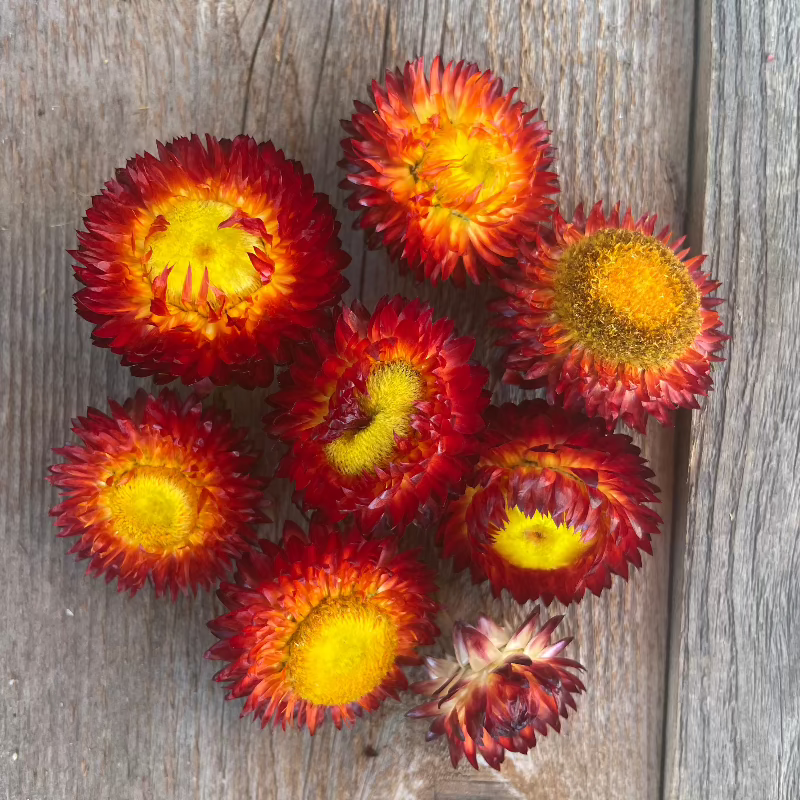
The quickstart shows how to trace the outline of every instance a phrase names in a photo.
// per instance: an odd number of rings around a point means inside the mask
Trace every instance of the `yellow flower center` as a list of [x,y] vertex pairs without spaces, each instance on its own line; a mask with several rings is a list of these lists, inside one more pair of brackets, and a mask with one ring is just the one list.
[[527,517],[517,506],[507,510],[508,522],[504,528],[496,531],[492,545],[497,554],[511,565],[524,569],[547,571],[557,570],[571,566],[593,547],[594,543],[582,541],[581,534],[569,526],[557,524],[550,514],[543,515],[537,510],[532,517]]
[[198,498],[197,488],[178,471],[163,467],[143,467],[135,468],[127,473],[105,492],[105,502],[111,514],[111,520],[115,533],[128,544],[152,553],[168,552],[199,542],[201,535],[196,529]]
[[481,201],[498,193],[507,187],[510,172],[509,161],[513,156],[510,146],[503,137],[467,127],[449,125],[436,134],[429,143],[422,159],[416,169],[416,177],[434,189],[436,203],[445,206],[457,206],[480,187],[477,200]]
[[329,463],[343,475],[356,475],[389,463],[395,451],[396,444],[395,437],[407,437],[411,431],[410,423],[415,403],[421,398],[424,386],[422,377],[407,362],[396,361],[384,364],[375,362],[366,383],[366,394],[359,399],[360,410],[366,417],[366,426],[359,430],[347,431],[326,446],[326,453]]
[[300,697],[317,705],[332,706],[355,702],[380,686],[393,667],[398,644],[396,627],[388,615],[368,601],[357,596],[328,599],[313,609],[298,627],[289,644],[289,655],[286,666],[289,683]]
[[[148,265],[151,283],[168,268],[173,267],[167,282],[167,301],[174,305],[183,306],[182,296],[189,268],[192,272],[191,285],[191,304],[197,304],[205,270],[208,269],[209,284],[220,290],[234,302],[247,298],[262,285],[262,278],[247,256],[257,247],[265,248],[261,238],[237,226],[219,228],[220,224],[230,219],[237,209],[224,202],[185,198],[180,198],[162,215],[168,224],[164,230],[155,229],[147,236],[147,247],[153,249]],[[214,293],[209,289],[207,297],[212,306],[216,305]]]
[[606,229],[585,238],[565,250],[558,266],[555,282],[555,309],[560,322],[575,335],[579,342],[601,360],[614,364],[627,364],[639,369],[654,369],[668,365],[681,356],[694,341],[701,328],[700,294],[686,267],[668,247],[653,237],[634,231]]

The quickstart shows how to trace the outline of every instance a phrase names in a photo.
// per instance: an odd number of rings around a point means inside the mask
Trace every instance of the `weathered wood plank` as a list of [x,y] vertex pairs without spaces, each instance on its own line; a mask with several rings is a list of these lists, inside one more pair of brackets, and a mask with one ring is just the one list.
[[703,5],[695,146],[694,243],[708,253],[711,272],[725,283],[720,293],[729,301],[721,309],[732,340],[727,349],[728,362],[716,373],[717,390],[692,422],[685,520],[677,527],[673,624],[666,748],[665,797],[786,800],[800,796],[800,663],[798,587],[800,501],[795,486],[800,418],[795,381],[800,363],[796,347],[800,330],[796,312],[800,289],[796,258],[800,245],[800,159],[799,94],[800,9],[794,1],[776,0],[754,4],[722,0]]
[[[606,198],[656,210],[671,224],[680,226],[684,215],[693,24],[691,4],[669,4],[655,12],[608,3],[595,10],[578,3],[523,4],[517,23],[515,3],[474,4],[469,15],[448,15],[443,26],[444,55],[495,65],[509,85],[519,85],[521,98],[543,107],[558,146],[563,206],[570,212],[578,202]],[[510,757],[502,775],[521,795],[547,798],[656,797],[659,792],[668,595],[669,534],[655,543],[655,555],[626,587],[620,580],[605,597],[588,599],[568,613],[564,624],[575,637],[580,660],[588,667],[589,692],[561,737],[548,737],[531,757]],[[488,365],[498,358],[485,335],[489,323],[483,304],[489,294],[485,287],[467,289],[416,287],[411,280],[387,271],[383,253],[367,253],[362,296],[371,305],[386,291],[420,295],[459,321],[461,329],[483,341],[477,356]],[[484,609],[514,621],[523,614],[513,602],[492,601],[484,586],[477,590],[461,575],[444,586],[441,597],[452,618],[472,619]],[[645,447],[664,493],[666,530],[670,529],[673,433],[652,425]],[[406,13],[391,16],[387,64],[403,63],[417,43]],[[450,786],[449,767],[441,761],[431,766],[439,794]],[[439,51],[442,42],[429,32],[422,52],[429,61]],[[520,395],[497,385],[494,397],[497,402]],[[396,752],[409,752],[411,746],[402,735]],[[428,25],[437,26],[440,17],[432,18],[429,5]],[[459,769],[459,780],[468,776],[469,768]],[[418,770],[429,769],[425,754]],[[666,117],[672,121],[667,127],[656,123]]]
[[[204,626],[221,608],[209,595],[171,605],[144,593],[131,601],[120,597],[68,560],[46,514],[55,497],[43,480],[51,447],[65,440],[69,418],[110,397],[121,400],[139,386],[110,354],[90,346],[89,329],[72,311],[74,283],[66,254],[89,198],[130,154],[189,130],[271,137],[313,172],[317,184],[341,209],[338,121],[382,69],[421,54],[473,59],[495,68],[532,103],[541,103],[556,132],[565,208],[603,197],[657,210],[670,222],[679,223],[684,213],[693,27],[691,0],[646,4],[608,0],[586,7],[578,1],[468,3],[463,0],[334,0],[329,4],[282,0],[179,0],[167,5],[149,0],[121,3],[12,0],[0,5],[0,239],[7,304],[0,318],[0,388],[5,457],[0,465],[0,517],[3,552],[0,609],[9,631],[0,650],[0,797],[17,798],[131,797],[137,800],[247,798],[499,798],[512,796],[650,798],[659,792],[669,536],[656,542],[656,555],[630,583],[569,613],[565,627],[578,638],[578,655],[589,668],[589,694],[561,737],[548,737],[531,757],[509,759],[501,779],[490,771],[450,770],[443,744],[424,745],[424,723],[407,723],[401,714],[412,702],[385,707],[351,732],[273,733],[238,720],[238,710],[210,680],[215,667],[199,657],[213,639]],[[348,229],[354,215],[342,211],[344,245],[352,255],[350,298],[361,293],[369,305],[387,291],[421,295],[458,319],[462,332],[486,336],[485,290],[421,289],[398,277],[381,253],[365,253],[361,234]],[[447,580],[442,595],[451,615],[473,618],[482,608],[517,620],[523,612],[493,601],[461,577]],[[264,392],[219,391],[267,448],[262,467],[269,472],[279,453],[259,434]],[[672,466],[672,435],[654,430],[646,449],[663,487],[668,531]],[[287,485],[275,484],[277,520],[294,515]],[[478,355],[489,362],[497,355],[485,344]]]

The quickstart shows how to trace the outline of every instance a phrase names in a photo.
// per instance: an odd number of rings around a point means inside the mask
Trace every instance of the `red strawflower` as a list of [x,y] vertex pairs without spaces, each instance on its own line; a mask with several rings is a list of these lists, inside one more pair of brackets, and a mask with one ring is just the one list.
[[174,601],[179,591],[211,589],[257,537],[252,525],[267,521],[260,509],[265,481],[249,474],[258,457],[248,446],[245,431],[232,426],[229,413],[216,409],[204,410],[195,396],[184,402],[165,389],[157,399],[141,390],[122,407],[110,400],[111,416],[89,407],[86,417],[75,420],[73,430],[83,443],[53,450],[68,461],[51,467],[49,481],[61,490],[62,502],[50,512],[61,529],[59,537],[80,537],[69,552],[90,561],[87,572],[104,576],[107,583],[117,577],[118,590],[135,594],[150,579],[158,596],[170,592]]
[[564,603],[580,600],[587,588],[595,594],[611,586],[611,573],[627,578],[630,564],[641,567],[641,551],[652,554],[651,535],[657,534],[660,517],[646,503],[657,502],[657,488],[648,480],[653,474],[628,436],[608,433],[600,420],[591,420],[537,400],[489,408],[481,458],[464,496],[450,503],[441,524],[438,537],[446,556],[453,556],[457,571],[468,567],[476,584],[488,579],[496,597],[505,587],[519,604],[539,597],[548,605],[554,596]]
[[313,179],[269,142],[261,144],[243,134],[231,141],[207,135],[205,147],[196,135],[158,146],[158,158],[148,154],[131,159],[94,199],[85,219],[86,232],[78,232],[76,277],[87,287],[75,294],[78,313],[95,325],[94,342],[119,354],[135,376],[155,376],[159,383],[178,377],[187,385],[206,378],[219,386],[234,382],[248,388],[271,384],[274,364],[289,360],[288,342],[307,339],[309,329],[329,326],[329,308],[337,303],[347,283],[340,273],[350,258],[341,250],[335,213],[325,195],[314,193]]
[[418,301],[382,298],[371,316],[359,303],[343,308],[336,323],[334,339],[316,337],[314,346],[299,351],[290,369],[280,377],[281,390],[268,399],[278,409],[266,417],[267,431],[292,445],[281,464],[281,471],[295,482],[303,508],[321,509],[333,522],[353,512],[360,530],[370,532],[379,524],[401,531],[415,519],[429,520],[436,516],[452,490],[460,488],[477,455],[477,434],[483,427],[482,412],[489,400],[483,389],[488,371],[469,362],[475,340],[455,337],[453,323],[447,318],[434,322],[432,309]]
[[561,717],[568,718],[568,708],[577,709],[573,695],[584,692],[585,686],[571,670],[583,670],[581,664],[559,655],[573,639],[567,638],[551,643],[552,634],[564,617],[553,617],[539,628],[539,610],[538,606],[513,634],[482,616],[476,627],[458,622],[452,630],[456,660],[426,658],[426,665],[431,679],[413,684],[411,690],[433,699],[408,713],[411,718],[434,718],[428,736],[429,740],[444,734],[447,738],[452,765],[457,766],[463,756],[478,770],[478,752],[490,767],[499,770],[507,751],[525,753],[536,745],[536,734],[547,736],[548,727],[560,733]]
[[679,407],[699,408],[696,395],[706,395],[712,386],[711,365],[727,337],[721,332],[719,315],[712,309],[723,301],[709,296],[720,284],[699,269],[706,256],[687,257],[689,249],[681,249],[684,239],[671,243],[668,227],[655,236],[655,215],[635,221],[629,209],[621,219],[618,204],[607,219],[599,202],[586,220],[580,206],[571,224],[556,213],[553,232],[538,231],[535,247],[522,246],[521,275],[499,283],[509,296],[491,305],[499,314],[498,325],[506,331],[499,343],[508,348],[505,380],[532,388],[546,386],[550,403],[560,401],[566,408],[605,418],[610,430],[618,420],[644,433],[648,414],[669,425],[671,412]]
[[356,112],[351,120],[341,122],[349,137],[342,142],[345,158],[340,164],[350,172],[341,186],[352,190],[348,206],[362,212],[357,224],[368,231],[370,247],[385,246],[404,271],[408,269],[420,280],[427,278],[434,283],[451,278],[462,286],[467,274],[473,282],[505,272],[517,253],[517,239],[532,237],[539,222],[549,222],[555,206],[551,198],[558,192],[557,176],[549,170],[553,157],[545,122],[537,119],[537,110],[525,112],[524,104],[513,100],[515,89],[504,95],[502,81],[489,71],[481,73],[476,64],[444,64],[436,57],[427,80],[422,59],[406,64],[404,71],[386,72],[386,88],[372,81],[374,107],[355,101]]
[[421,663],[415,652],[418,646],[432,643],[438,632],[433,620],[437,605],[431,597],[434,590],[433,574],[409,552],[397,553],[396,540],[367,541],[355,530],[344,538],[328,526],[312,523],[309,539],[292,523],[285,523],[283,547],[261,540],[263,553],[252,551],[239,561],[234,583],[223,584],[218,595],[230,612],[208,624],[220,641],[208,650],[206,658],[230,662],[214,678],[229,685],[228,699],[247,697],[242,714],[252,713],[263,724],[307,726],[313,736],[329,710],[336,728],[352,724],[364,711],[375,711],[388,696],[398,700],[397,692],[408,687],[401,666]]

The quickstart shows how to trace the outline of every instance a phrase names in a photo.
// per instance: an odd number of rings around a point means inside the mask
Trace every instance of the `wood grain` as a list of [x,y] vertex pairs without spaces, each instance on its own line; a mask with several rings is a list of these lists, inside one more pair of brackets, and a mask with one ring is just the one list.
[[[496,66],[509,85],[519,85],[523,99],[542,108],[553,129],[562,180],[562,205],[570,212],[578,202],[607,198],[657,210],[669,223],[680,225],[685,212],[686,155],[691,77],[685,61],[691,62],[692,17],[690,4],[637,17],[635,8],[608,5],[597,11],[575,4],[561,17],[562,3],[522,5],[517,25],[515,3],[476,4],[464,15],[432,16],[429,4],[427,25],[442,28],[442,40],[427,34],[422,53],[429,61],[441,48],[446,59],[461,57]],[[513,757],[504,768],[503,776],[520,795],[546,798],[655,797],[659,794],[668,596],[669,536],[656,543],[655,556],[627,587],[621,581],[602,599],[591,598],[569,612],[564,625],[575,635],[579,657],[589,670],[589,694],[561,737],[549,737],[531,757]],[[370,305],[387,291],[423,296],[483,344],[477,355],[483,363],[493,365],[499,354],[489,346],[485,310],[486,286],[464,292],[450,287],[416,287],[411,280],[387,271],[383,253],[366,254],[361,296]],[[484,586],[477,590],[461,575],[444,586],[441,596],[452,618],[474,619],[484,608],[515,622],[523,613],[513,602],[492,601]],[[645,448],[665,492],[664,514],[669,532],[673,459],[672,433],[653,426]],[[403,63],[418,45],[407,13],[391,14],[386,64]],[[432,770],[438,793],[449,785],[449,767],[440,760],[432,764],[424,751],[418,763],[414,771]],[[497,386],[494,400],[514,399],[515,393]],[[395,750],[399,754],[411,748],[403,735]],[[664,128],[655,122],[668,115],[673,123]]]
[[708,253],[711,272],[724,282],[722,311],[732,338],[727,351],[728,363],[716,373],[717,390],[692,422],[685,521],[678,539],[667,736],[666,798],[785,799],[800,797],[800,660],[798,590],[800,496],[796,488],[800,410],[797,397],[800,277],[796,264],[800,240],[800,138],[797,52],[800,47],[800,10],[796,3],[771,0],[763,4],[709,3],[704,10],[699,92],[705,99],[696,125],[696,239]]
[[[678,225],[685,214],[694,3],[560,0],[469,2],[462,0],[289,2],[285,0],[133,0],[121,3],[11,0],[0,5],[0,238],[6,302],[0,318],[0,405],[5,457],[0,464],[0,523],[4,558],[0,567],[0,609],[7,628],[0,654],[0,797],[39,800],[121,797],[137,800],[249,798],[540,798],[656,798],[659,790],[666,654],[669,535],[655,542],[655,556],[630,582],[569,612],[564,629],[577,637],[576,655],[589,667],[589,694],[561,737],[547,737],[530,757],[511,757],[502,774],[450,768],[443,744],[424,744],[424,723],[409,723],[401,714],[413,701],[385,708],[348,733],[265,732],[244,720],[210,680],[215,668],[200,656],[213,639],[204,625],[221,607],[209,595],[164,604],[145,592],[131,601],[83,575],[83,567],[67,559],[46,513],[56,497],[43,481],[52,448],[67,438],[69,418],[111,396],[120,401],[144,382],[132,379],[113,356],[90,345],[90,327],[72,312],[73,281],[66,253],[90,197],[127,157],[163,139],[194,130],[272,138],[313,172],[317,184],[341,208],[338,122],[381,70],[418,55],[473,59],[496,69],[530,104],[541,104],[554,129],[566,211],[582,200],[621,200]],[[498,359],[486,342],[485,289],[419,288],[398,276],[382,253],[365,252],[361,234],[350,230],[353,214],[342,211],[343,239],[352,257],[350,298],[360,294],[370,306],[387,291],[423,296],[483,343],[477,355],[491,365]],[[516,622],[524,610],[496,601],[444,567],[442,627],[485,610]],[[266,448],[262,469],[270,472],[280,454],[259,432],[264,392],[218,391]],[[669,532],[673,456],[672,433],[653,429],[646,447],[663,491],[666,528]],[[276,519],[300,518],[289,502],[289,486],[275,483]]]

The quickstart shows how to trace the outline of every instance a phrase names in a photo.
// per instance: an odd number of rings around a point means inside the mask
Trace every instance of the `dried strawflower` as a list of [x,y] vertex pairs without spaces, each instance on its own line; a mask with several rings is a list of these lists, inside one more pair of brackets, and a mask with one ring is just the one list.
[[489,71],[481,73],[476,64],[444,64],[437,56],[427,79],[422,58],[406,65],[404,71],[386,72],[386,88],[373,80],[372,87],[375,108],[356,101],[356,114],[342,124],[349,137],[343,141],[345,157],[342,164],[350,173],[341,186],[352,189],[349,207],[362,212],[358,224],[369,233],[370,246],[385,246],[392,257],[421,280],[452,280],[463,286],[466,275],[476,284],[486,277],[504,273],[516,255],[519,236],[532,238],[538,223],[550,221],[554,208],[552,197],[558,192],[557,175],[549,171],[553,156],[546,124],[513,97],[516,89],[504,95],[502,81]]
[[437,606],[431,597],[434,589],[433,574],[409,552],[398,554],[396,540],[366,540],[355,530],[343,538],[332,528],[313,522],[308,539],[293,523],[285,523],[283,547],[262,540],[262,552],[253,551],[239,561],[234,583],[223,584],[218,595],[230,612],[208,624],[220,641],[205,654],[210,659],[230,662],[214,678],[229,685],[228,699],[246,697],[243,714],[253,713],[262,724],[307,727],[313,734],[329,712],[337,729],[352,724],[364,711],[375,711],[388,696],[397,699],[397,692],[408,687],[401,666],[420,663],[415,648],[431,643],[438,632],[433,620]]
[[280,390],[268,399],[278,410],[267,416],[267,430],[292,445],[280,467],[295,483],[304,509],[321,509],[332,521],[354,512],[359,529],[367,533],[381,523],[384,528],[402,530],[415,519],[429,520],[438,515],[450,492],[461,487],[477,456],[477,434],[484,426],[481,414],[489,399],[483,389],[488,371],[469,362],[475,340],[456,337],[450,319],[433,320],[433,310],[419,302],[396,297],[382,299],[371,316],[359,303],[341,310],[333,338],[317,337],[313,347],[299,350],[290,369],[281,376]]
[[652,553],[651,535],[658,533],[659,516],[647,504],[657,502],[657,488],[648,480],[653,474],[628,436],[608,433],[600,420],[591,420],[537,400],[489,408],[481,458],[464,496],[450,503],[438,533],[446,556],[453,556],[456,569],[470,568],[474,582],[489,580],[493,593],[498,596],[505,587],[519,604],[539,597],[548,605],[554,596],[564,603],[580,600],[586,590],[597,594],[611,585],[611,574],[628,577],[629,565],[641,566],[641,551]]
[[338,302],[347,283],[340,273],[350,258],[341,250],[335,214],[325,195],[314,193],[313,179],[269,142],[261,144],[247,136],[218,140],[208,134],[204,147],[197,135],[158,145],[158,158],[148,154],[131,159],[93,202],[85,218],[86,231],[78,234],[76,277],[87,287],[75,294],[78,312],[95,325],[94,344],[112,349],[137,376],[155,376],[159,383],[178,377],[187,385],[205,379],[219,385],[238,383],[245,387],[268,386],[273,380],[273,365],[289,360],[289,342],[307,339],[310,329],[330,326],[329,309]]
[[252,525],[266,520],[262,512],[264,481],[249,474],[258,456],[250,450],[243,430],[232,427],[229,413],[215,409],[204,410],[196,397],[184,401],[165,389],[157,399],[141,390],[123,407],[110,401],[111,416],[90,407],[86,416],[75,421],[73,431],[84,443],[64,446],[53,451],[67,460],[50,468],[50,482],[61,490],[62,502],[52,510],[62,537],[79,537],[69,552],[89,561],[88,572],[117,580],[118,590],[135,594],[150,579],[158,595],[212,588],[229,570],[231,562],[247,550],[257,537]]
[[699,269],[706,256],[689,257],[681,239],[671,244],[668,227],[655,236],[655,215],[635,221],[629,209],[621,218],[618,204],[607,219],[598,203],[586,220],[580,206],[569,224],[557,213],[552,234],[540,231],[535,248],[523,247],[522,274],[499,283],[509,296],[493,304],[505,333],[500,343],[508,348],[505,380],[532,388],[547,386],[548,400],[605,419],[610,430],[618,421],[644,432],[648,414],[667,425],[674,408],[698,408],[697,395],[706,395],[712,386],[711,365],[725,339],[715,307],[723,301],[708,296],[720,285]]
[[463,755],[477,770],[479,753],[492,768],[499,770],[507,751],[525,753],[536,745],[536,734],[546,736],[549,727],[560,733],[561,718],[568,718],[568,708],[576,709],[575,696],[586,689],[572,670],[583,670],[581,664],[560,655],[570,642],[571,637],[551,643],[552,634],[563,618],[558,615],[540,626],[538,606],[514,634],[485,617],[480,617],[477,626],[456,623],[452,632],[456,659],[425,658],[430,679],[412,685],[412,690],[432,699],[408,713],[411,718],[434,718],[427,739],[446,735],[453,767],[457,766]]

